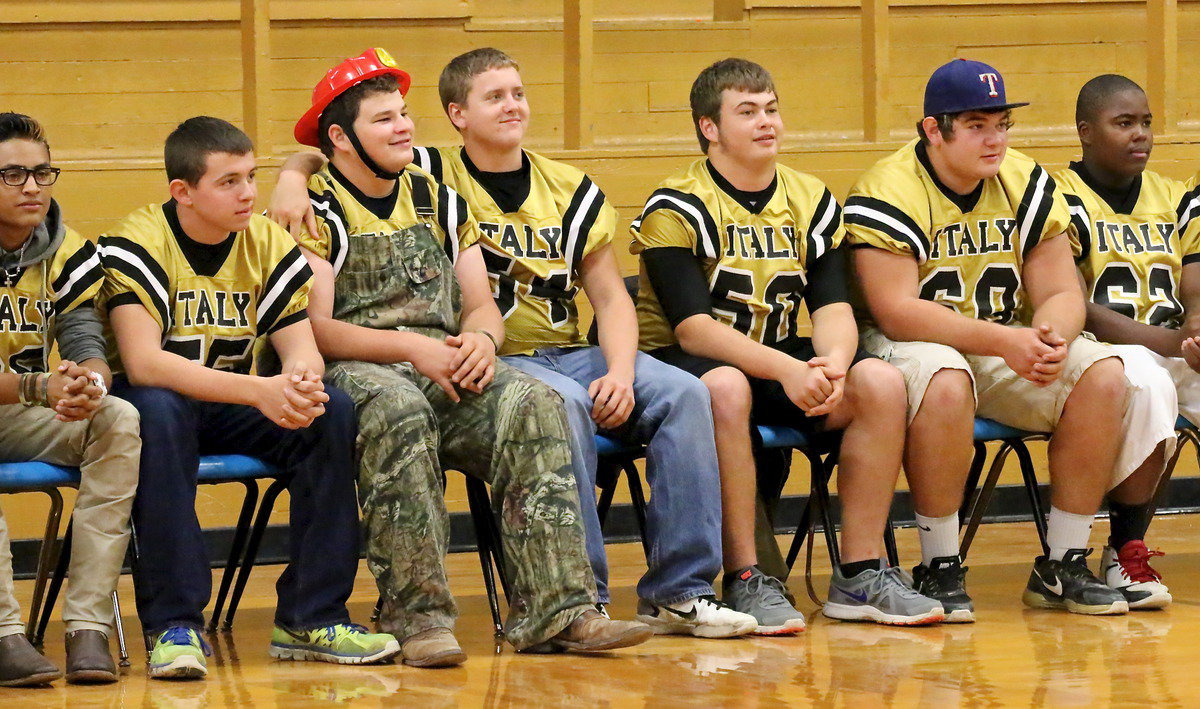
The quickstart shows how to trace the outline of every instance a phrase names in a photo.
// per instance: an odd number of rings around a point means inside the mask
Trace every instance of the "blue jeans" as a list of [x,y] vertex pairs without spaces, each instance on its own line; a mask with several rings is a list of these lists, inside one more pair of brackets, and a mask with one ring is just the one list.
[[[605,434],[647,446],[646,474],[651,490],[647,513],[648,571],[638,583],[638,597],[662,605],[713,593],[712,583],[721,569],[721,520],[720,485],[709,396],[706,387],[695,377],[639,352],[635,361],[634,408],[626,424]],[[588,385],[608,372],[607,363],[599,347],[546,348],[529,355],[503,356],[504,361],[546,383],[562,396],[571,426],[573,463],[585,529],[588,556],[596,577],[600,602],[609,602],[607,565],[603,537],[596,511],[597,456]]]
[[131,386],[123,376],[115,379],[113,393],[134,405],[142,416],[142,474],[132,510],[140,552],[138,572],[134,577],[137,608],[146,635],[156,635],[173,625],[202,629],[204,608],[210,599],[212,574],[205,543],[195,510],[199,456],[234,453],[255,456],[280,468],[290,496],[289,563],[277,581],[276,624],[294,630],[306,630],[350,621],[346,607],[358,567],[359,526],[355,484],[354,443],[357,429],[354,404],[344,393],[326,383],[326,412],[305,429],[289,430],[278,426],[250,406],[197,401],[164,388]]

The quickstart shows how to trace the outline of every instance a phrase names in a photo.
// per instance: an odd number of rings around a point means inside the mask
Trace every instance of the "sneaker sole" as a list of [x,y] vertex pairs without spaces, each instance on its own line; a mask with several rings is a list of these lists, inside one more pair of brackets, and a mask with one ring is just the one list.
[[852,606],[827,602],[821,612],[827,617],[839,620],[854,621],[869,621],[885,625],[908,626],[918,626],[934,624],[942,622],[945,617],[944,610],[939,607],[924,614],[907,616],[888,614],[870,606]]
[[24,677],[0,682],[0,686],[9,687],[13,687],[32,686],[48,684],[62,677],[62,672],[57,670],[32,674]]
[[780,626],[765,626],[759,625],[753,630],[752,634],[758,636],[789,636],[798,634],[805,631],[806,627],[805,621],[801,619],[794,619],[786,622]]
[[188,655],[184,655],[167,664],[149,667],[148,673],[151,678],[160,679],[175,679],[184,680],[205,678],[208,669],[198,658]]
[[957,609],[945,614],[942,623],[957,624],[976,623],[976,618],[973,609]]
[[371,655],[359,656],[343,656],[310,647],[300,646],[286,646],[273,643],[269,646],[269,654],[272,658],[280,660],[305,661],[316,661],[337,664],[349,664],[354,665],[380,663],[390,659],[399,654],[401,650],[398,641],[389,641],[381,651]]
[[1026,589],[1022,596],[1022,602],[1032,608],[1045,609],[1066,610],[1073,613],[1087,615],[1121,615],[1128,612],[1129,606],[1125,600],[1116,601],[1110,604],[1088,605],[1082,604],[1069,600],[1061,600],[1049,598],[1035,591]]
[[1173,598],[1171,594],[1167,592],[1153,594],[1146,598],[1136,601],[1127,601],[1130,610],[1156,610],[1164,608],[1173,602]]
[[655,635],[682,635],[713,639],[738,637],[753,633],[757,627],[755,624],[727,625],[676,623],[665,621],[658,617],[638,614],[634,619],[651,627]]

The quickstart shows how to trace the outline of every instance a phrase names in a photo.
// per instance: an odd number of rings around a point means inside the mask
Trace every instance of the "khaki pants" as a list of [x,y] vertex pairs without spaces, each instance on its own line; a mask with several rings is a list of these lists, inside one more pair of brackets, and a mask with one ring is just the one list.
[[[129,518],[137,483],[140,451],[139,420],[136,410],[126,401],[109,395],[91,420],[69,423],[57,422],[51,409],[18,405],[0,405],[0,458],[11,461],[38,461],[81,468],[82,477],[73,514],[73,537],[68,586],[63,611],[67,632],[91,628],[109,634],[114,617],[111,599],[124,558],[129,537]],[[14,594],[11,551],[6,522],[0,512],[0,637],[23,632],[20,609]]]
[[[1067,399],[1082,376],[1092,364],[1110,357],[1125,357],[1119,349],[1096,341],[1089,335],[1081,335],[1070,343],[1062,375],[1048,387],[1039,387],[1015,374],[1000,357],[965,355],[946,345],[926,342],[898,342],[889,339],[876,329],[868,328],[862,334],[862,347],[897,367],[905,377],[909,400],[908,419],[910,423],[918,411],[932,376],[944,369],[958,369],[967,373],[974,383],[978,415],[1018,429],[1049,433],[1056,429]],[[1174,402],[1162,385],[1129,375],[1127,366],[1128,393],[1124,401],[1115,401],[1111,404],[1122,412],[1123,437],[1110,481],[1110,489],[1120,483],[1142,464],[1160,443],[1166,443],[1168,456],[1174,449]]]

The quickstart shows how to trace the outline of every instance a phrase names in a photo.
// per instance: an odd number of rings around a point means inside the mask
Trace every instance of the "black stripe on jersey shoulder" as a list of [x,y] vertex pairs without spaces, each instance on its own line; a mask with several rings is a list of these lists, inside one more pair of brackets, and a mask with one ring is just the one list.
[[711,254],[719,256],[721,252],[719,229],[706,204],[698,195],[669,188],[656,189],[647,202],[642,213],[634,223],[634,228],[640,230],[641,222],[654,211],[665,209],[676,212],[691,226],[696,237],[695,252],[698,256],[707,257]]
[[[262,288],[258,305],[258,320],[257,333],[262,335],[273,331],[280,314],[286,309],[296,292],[312,279],[313,274],[305,258],[298,247],[293,247],[276,265]],[[301,266],[297,267],[297,261],[303,262]],[[279,287],[278,293],[272,294]]]
[[444,181],[444,170],[442,158],[439,150],[435,148],[423,147],[413,147],[414,159],[413,161],[416,166],[429,173],[439,182]]
[[330,188],[321,193],[309,189],[309,198],[316,215],[326,222],[330,232],[330,241],[327,261],[336,265],[348,247],[348,229],[345,211],[334,193]]
[[271,329],[266,334],[270,335],[293,324],[306,320],[308,317],[306,310],[300,310],[277,321]]
[[1079,196],[1064,191],[1064,198],[1070,210],[1071,223],[1076,229],[1078,241],[1080,245],[1080,253],[1076,258],[1076,262],[1081,262],[1087,258],[1090,253],[1092,241],[1089,219],[1079,214],[1081,210],[1085,216],[1087,213],[1086,206]]
[[[573,195],[570,203],[563,216],[562,223],[565,237],[568,229],[574,229],[578,235],[571,253],[567,255],[569,269],[574,272],[578,270],[591,231],[597,220],[605,200],[605,195],[585,174]],[[588,194],[595,192],[589,201]]]
[[451,263],[456,263],[457,256],[459,249],[458,229],[466,220],[468,213],[468,207],[465,200],[458,193],[442,183],[438,183],[437,196],[437,222],[443,233],[443,249]]
[[[912,250],[914,257],[919,259],[923,253],[926,257],[930,251],[930,242],[927,234],[908,214],[884,200],[863,195],[855,195],[846,200],[845,223],[863,226],[884,233],[896,240],[908,244]],[[904,228],[898,228],[884,221],[879,217],[886,217],[901,224]]]
[[1200,184],[1197,187],[1185,193],[1178,206],[1176,211],[1177,219],[1177,228],[1180,235],[1189,225],[1192,220],[1200,218]]
[[[1018,234],[1032,210],[1033,214],[1028,231],[1028,240],[1021,245],[1023,259],[1040,241],[1040,237],[1053,204],[1053,199],[1056,183],[1040,165],[1035,165],[1016,213]],[[1038,185],[1043,182],[1045,176],[1043,192],[1038,196]]]
[[[170,280],[165,270],[149,253],[145,248],[130,239],[119,236],[101,236],[99,246],[102,263],[105,269],[120,272],[138,284],[152,301],[160,316],[164,332],[170,330],[173,324],[169,303],[162,298],[155,286],[159,286],[163,292],[170,294]],[[130,263],[130,257],[137,263]],[[124,256],[116,254],[124,251]]]
[[96,245],[90,241],[85,241],[78,250],[67,259],[61,272],[52,285],[55,296],[55,312],[62,314],[60,308],[68,306],[78,299],[90,288],[103,279],[103,270]]
[[[832,247],[832,239],[841,223],[842,217],[842,211],[829,189],[825,188],[814,213],[810,217],[807,234],[806,267],[810,267],[819,256],[829,251]],[[821,232],[815,231],[823,222],[825,226]],[[832,210],[829,220],[825,220],[825,215]]]

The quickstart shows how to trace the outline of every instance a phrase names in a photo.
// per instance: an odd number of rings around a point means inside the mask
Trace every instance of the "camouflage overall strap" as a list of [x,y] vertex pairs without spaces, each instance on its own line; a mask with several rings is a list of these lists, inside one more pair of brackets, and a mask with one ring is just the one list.
[[412,200],[417,216],[422,219],[429,220],[435,218],[435,211],[433,207],[429,181],[421,176],[414,175],[411,177],[412,193]]

